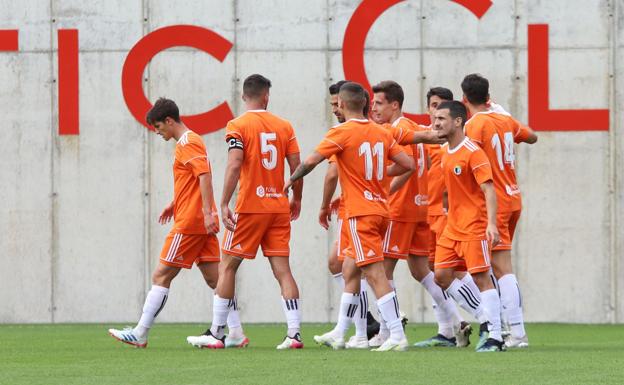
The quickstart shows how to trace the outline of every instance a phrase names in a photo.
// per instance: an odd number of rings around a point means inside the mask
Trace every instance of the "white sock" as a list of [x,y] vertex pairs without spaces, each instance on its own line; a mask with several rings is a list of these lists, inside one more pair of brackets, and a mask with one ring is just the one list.
[[224,330],[226,325],[229,312],[233,303],[233,299],[222,298],[215,294],[213,298],[213,318],[212,325],[210,331],[214,337],[219,339],[223,338],[224,334]]
[[153,285],[146,297],[141,317],[138,323],[133,330],[134,334],[140,338],[147,337],[149,330],[152,326],[156,317],[163,308],[167,300],[169,289],[161,286]]
[[344,292],[341,297],[340,309],[338,321],[335,328],[334,327],[333,334],[337,337],[344,338],[344,337],[355,317],[357,312],[358,306],[360,302],[360,293],[352,293]]
[[358,337],[367,337],[367,322],[368,304],[367,281],[364,279],[362,279],[360,284],[359,303],[359,308],[356,312],[355,316],[353,320],[355,327],[355,335]]
[[[382,314],[380,309],[378,307],[379,321],[380,326],[379,333],[380,335],[385,337],[386,336],[390,334],[390,332],[385,320]],[[394,292],[396,293],[396,289],[393,280],[388,280],[389,283]]]
[[400,311],[396,293],[393,291],[378,299],[377,304],[381,314],[381,318],[385,321],[390,333],[390,337],[395,341],[399,341],[405,338],[405,336],[400,317]]
[[292,338],[293,337],[300,332],[301,315],[300,304],[300,299],[296,298],[290,299],[284,299],[282,296],[282,304],[284,312],[286,317],[288,330],[287,335]]
[[502,341],[501,331],[500,310],[500,299],[498,293],[495,289],[490,289],[485,291],[481,292],[481,296],[483,309],[488,321],[489,337],[497,340]]
[[513,337],[518,338],[524,337],[526,333],[524,326],[522,306],[522,298],[516,277],[514,274],[506,274],[498,280],[500,291],[500,298],[503,318],[508,322],[511,328],[511,333]]
[[500,288],[499,283],[494,274],[492,270],[493,269],[490,269],[489,274],[490,279],[492,282],[494,287],[499,294],[500,297]]
[[457,309],[454,302],[449,297],[434,281],[434,272],[429,272],[420,282],[431,296],[433,300],[433,308],[436,319],[438,323],[438,333],[448,338],[452,338],[454,335],[453,329],[455,316]]
[[480,293],[480,290],[474,281],[470,273],[467,273],[461,278],[461,282],[468,286],[474,294],[475,293]]
[[481,323],[486,322],[487,318],[481,305],[481,299],[479,291],[472,291],[468,285],[463,284],[461,280],[455,279],[453,281],[447,290],[447,293],[465,310]]
[[343,279],[343,275],[340,271],[340,273],[334,274],[333,277],[336,282],[339,286],[341,290],[344,290],[345,284],[344,277]]
[[228,331],[229,337],[236,338],[242,338],[244,334],[240,319],[239,311],[236,297],[235,299],[234,297],[233,302],[227,317],[227,321]]

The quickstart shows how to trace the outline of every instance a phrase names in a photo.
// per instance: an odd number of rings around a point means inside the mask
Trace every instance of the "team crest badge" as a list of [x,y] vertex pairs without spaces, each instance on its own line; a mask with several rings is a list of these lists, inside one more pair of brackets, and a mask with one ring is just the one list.
[[461,166],[457,165],[453,168],[453,171],[455,175],[460,175],[462,171]]

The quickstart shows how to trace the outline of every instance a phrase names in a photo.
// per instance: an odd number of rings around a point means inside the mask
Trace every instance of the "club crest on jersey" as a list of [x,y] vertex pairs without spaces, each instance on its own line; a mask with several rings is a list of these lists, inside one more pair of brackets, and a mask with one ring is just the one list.
[[258,197],[263,198],[265,195],[265,190],[263,186],[258,186],[256,189],[256,193]]
[[456,165],[453,169],[454,174],[457,175],[461,175],[462,171],[462,169],[460,165]]
[[367,190],[365,190],[364,193],[364,197],[368,200],[373,200],[373,196],[371,192]]

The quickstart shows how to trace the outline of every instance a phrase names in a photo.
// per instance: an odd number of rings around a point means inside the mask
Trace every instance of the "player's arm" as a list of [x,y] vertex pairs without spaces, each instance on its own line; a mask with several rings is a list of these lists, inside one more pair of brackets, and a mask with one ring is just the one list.
[[497,227],[496,221],[497,205],[495,189],[492,181],[490,180],[480,184],[481,189],[485,196],[487,213],[488,223],[486,231],[486,235],[489,242],[490,241],[493,247],[499,243],[500,239],[499,233]]
[[389,194],[391,195],[393,194],[402,188],[408,181],[411,177],[415,171],[415,169],[406,172],[400,175],[395,177],[391,180]]
[[225,177],[221,202],[221,214],[224,225],[229,231],[234,231],[235,220],[233,214],[229,208],[229,203],[235,190],[237,184],[240,176],[240,172],[244,157],[242,147],[238,148],[230,146],[228,153],[228,159],[225,173]]
[[446,142],[446,139],[441,138],[438,131],[432,130],[421,130],[423,131],[408,130],[408,132],[401,138],[400,145],[405,145],[422,143],[427,144],[442,144]]
[[174,214],[174,201],[171,201],[163,210],[160,215],[158,221],[161,225],[163,225],[167,223],[173,218]]
[[207,172],[199,175],[199,183],[200,191],[202,199],[202,210],[204,221],[204,225],[206,229],[209,234],[215,234],[219,232],[219,228],[218,224],[213,215],[212,208],[212,204],[214,201],[214,195],[212,183],[212,177],[211,173]]
[[325,176],[323,190],[323,195],[321,207],[319,213],[319,222],[323,228],[328,229],[329,227],[329,222],[331,219],[331,206],[332,198],[335,192],[337,186],[338,178],[338,173],[337,166],[334,162],[330,162]]
[[534,130],[527,126],[520,124],[518,130],[515,135],[514,140],[517,143],[523,143],[532,144],[537,143],[538,137]]
[[291,175],[284,188],[284,191],[287,192],[292,185],[294,189],[294,183],[308,174],[320,163],[326,158],[315,150],[314,152],[305,159],[304,162],[299,165]]
[[398,176],[403,174],[409,172],[413,173],[416,167],[413,157],[408,156],[405,152],[401,151],[391,155],[390,159],[394,162],[392,165],[387,167],[386,172],[386,176]]
[[[303,185],[303,179],[300,179],[292,184],[293,195],[290,199],[290,203],[291,221],[295,220],[299,217],[301,209],[301,204]],[[301,162],[299,153],[294,153],[286,156],[286,158],[289,165],[290,174],[292,175],[300,164]]]

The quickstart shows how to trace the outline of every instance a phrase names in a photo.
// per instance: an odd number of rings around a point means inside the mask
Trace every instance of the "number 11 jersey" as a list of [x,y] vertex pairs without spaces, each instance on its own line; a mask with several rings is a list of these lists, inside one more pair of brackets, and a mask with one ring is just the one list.
[[346,218],[368,215],[378,215],[389,218],[388,205],[389,178],[386,177],[386,166],[389,159],[402,151],[394,139],[390,131],[375,123],[364,119],[352,119],[328,131],[323,140],[315,150],[326,158],[336,155],[340,184],[344,195]]
[[293,129],[289,122],[265,110],[251,110],[228,122],[226,129],[226,140],[230,148],[242,148],[244,157],[240,175],[238,195],[234,212],[241,213],[290,213],[288,198],[283,192],[284,182],[285,158],[289,155],[301,152]]

